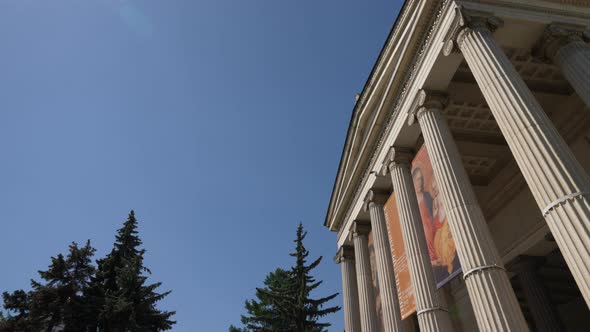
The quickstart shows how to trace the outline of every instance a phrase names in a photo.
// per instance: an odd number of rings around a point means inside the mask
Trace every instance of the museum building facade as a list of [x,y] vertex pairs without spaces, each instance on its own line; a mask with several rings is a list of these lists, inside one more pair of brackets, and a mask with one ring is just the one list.
[[346,332],[408,331],[590,331],[590,109],[590,0],[406,0],[361,94],[357,96],[324,225],[337,234],[336,262],[341,266],[345,324]]

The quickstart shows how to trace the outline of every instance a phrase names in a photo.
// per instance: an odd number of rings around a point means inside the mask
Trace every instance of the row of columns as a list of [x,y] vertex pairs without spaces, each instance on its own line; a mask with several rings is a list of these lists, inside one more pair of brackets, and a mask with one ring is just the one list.
[[[590,304],[590,179],[518,73],[495,40],[492,33],[503,22],[495,17],[475,15],[458,8],[455,21],[444,49],[445,55],[458,51],[462,53],[482,92],[586,301]],[[466,285],[480,331],[528,331],[527,325],[480,207],[443,114],[447,101],[444,93],[422,90],[416,97],[414,108],[409,110],[409,124],[418,123],[421,129],[461,264]],[[341,249],[338,256],[342,266],[346,331],[376,331],[377,316],[372,285],[367,235],[371,227],[373,233],[379,284],[382,294],[383,320],[386,331],[403,331],[383,207],[386,197],[371,190],[365,200],[370,216],[370,225],[355,221],[351,231],[354,248]],[[407,149],[393,147],[384,163],[383,175],[390,175],[396,199],[413,289],[416,301],[418,322],[421,331],[452,331],[451,320],[436,288],[410,170],[412,155]],[[582,99],[590,107],[590,53],[585,34],[567,27],[553,25],[547,28],[543,41],[537,48],[537,53],[557,65]],[[532,313],[537,326],[544,326],[544,330],[558,331],[559,325],[529,265],[520,263],[516,271],[527,300],[536,305]]]

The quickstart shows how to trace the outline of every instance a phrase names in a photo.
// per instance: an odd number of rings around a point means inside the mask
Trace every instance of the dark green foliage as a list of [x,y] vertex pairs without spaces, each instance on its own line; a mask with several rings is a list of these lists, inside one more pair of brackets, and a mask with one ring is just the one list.
[[323,308],[328,303],[339,294],[333,294],[329,296],[317,299],[311,299],[311,292],[321,285],[323,281],[316,281],[310,272],[320,264],[322,256],[307,265],[308,250],[304,247],[303,242],[307,233],[303,231],[303,227],[300,223],[297,230],[295,251],[289,255],[296,258],[295,265],[288,271],[278,269],[267,276],[264,288],[257,288],[256,296],[257,300],[246,301],[245,305],[248,315],[241,318],[245,327],[241,329],[231,326],[229,331],[240,332],[250,331],[295,332],[324,332],[331,324],[318,322],[320,318],[340,310],[338,306]]
[[3,295],[4,308],[9,311],[7,315],[2,314],[0,317],[0,331],[31,331],[33,326],[29,316],[30,312],[30,295],[22,290],[18,290],[12,293],[4,292]]
[[82,249],[75,243],[70,244],[68,257],[64,258],[62,254],[51,258],[52,262],[47,271],[39,271],[39,275],[45,282],[30,281],[32,286],[30,308],[30,320],[36,324],[46,326],[46,331],[51,331],[52,327],[62,326],[64,331],[82,331],[86,328],[87,322],[92,313],[92,309],[89,305],[87,298],[83,295],[87,293],[90,278],[94,274],[95,269],[91,262],[95,249],[91,247],[89,240]]
[[245,329],[240,328],[233,326],[235,325],[231,325],[229,328],[229,332],[249,332]]
[[16,291],[11,294],[3,293],[4,308],[14,315],[4,318],[0,323],[0,331],[15,331],[20,330],[35,331],[40,330],[51,331],[54,327],[61,326],[64,331],[85,331],[86,323],[92,312],[84,295],[87,291],[90,278],[95,270],[91,263],[91,259],[95,251],[88,240],[85,246],[80,248],[76,243],[72,243],[69,248],[69,253],[66,258],[61,254],[51,258],[51,263],[46,271],[39,271],[42,282],[31,280],[32,290],[27,293],[21,290]]
[[150,274],[150,270],[144,267],[143,262],[145,250],[139,248],[142,244],[137,231],[137,221],[132,210],[127,220],[118,232],[113,250],[105,258],[98,261],[98,270],[93,285],[94,302],[101,308],[97,324],[100,331],[160,331],[169,330],[175,322],[169,319],[174,315],[174,312],[159,311],[155,304],[171,292],[157,293],[156,290],[162,283],[146,284],[147,278],[144,273]]
[[244,331],[289,331],[289,327],[280,311],[282,309],[274,303],[274,297],[269,295],[274,292],[281,289],[284,285],[288,283],[290,278],[290,273],[282,269],[278,268],[273,272],[269,273],[265,279],[264,283],[265,287],[261,289],[257,288],[256,294],[257,300],[249,300],[245,301],[245,306],[248,316],[242,316],[241,321],[246,328]]
[[174,312],[159,311],[155,304],[171,292],[158,293],[155,291],[161,283],[146,284],[147,276],[150,272],[143,264],[144,249],[139,248],[142,244],[137,231],[137,221],[132,210],[127,220],[117,234],[114,248],[106,257],[97,261],[98,268],[93,267],[92,260],[95,250],[88,241],[84,247],[80,247],[75,243],[70,244],[67,258],[60,254],[51,258],[51,263],[46,271],[38,271],[43,282],[31,281],[32,291],[26,292],[21,290],[3,294],[4,309],[8,311],[7,315],[0,313],[0,332],[19,331],[52,331],[55,327],[65,332],[128,331],[160,331],[169,330],[175,322],[170,320]]
[[340,307],[336,306],[323,308],[325,304],[335,298],[339,294],[337,293],[318,299],[310,299],[310,292],[315,289],[323,283],[323,281],[317,281],[311,276],[310,272],[319,265],[322,259],[321,256],[309,265],[306,265],[306,260],[309,254],[308,250],[303,246],[303,241],[307,233],[303,231],[303,227],[300,223],[297,232],[296,247],[296,251],[290,255],[295,257],[297,262],[291,273],[294,275],[294,284],[291,286],[295,295],[295,300],[290,309],[291,314],[295,319],[293,326],[296,331],[316,332],[324,331],[324,328],[329,327],[330,323],[318,323],[318,319],[332,313],[339,311]]

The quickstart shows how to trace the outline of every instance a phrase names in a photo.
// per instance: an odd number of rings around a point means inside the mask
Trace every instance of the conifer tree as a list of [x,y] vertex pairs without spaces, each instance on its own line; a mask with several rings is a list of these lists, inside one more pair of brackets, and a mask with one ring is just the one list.
[[277,297],[279,301],[288,321],[292,322],[290,327],[292,331],[301,332],[322,332],[332,324],[318,322],[319,319],[329,314],[339,311],[341,307],[335,306],[324,308],[327,303],[336,297],[338,293],[318,299],[314,299],[310,298],[311,292],[321,285],[324,281],[318,281],[311,275],[311,271],[319,265],[322,259],[322,255],[308,265],[306,265],[309,252],[305,247],[303,242],[307,234],[303,229],[303,225],[300,223],[297,229],[295,242],[296,244],[295,252],[289,254],[296,259],[296,263],[290,271],[291,277],[287,288],[282,294],[278,292]]
[[31,331],[35,330],[29,316],[31,299],[30,298],[30,294],[22,290],[18,290],[12,293],[4,292],[3,295],[3,299],[4,307],[8,312],[6,316],[4,314],[0,315],[0,332],[27,331]]
[[27,292],[20,290],[10,293],[3,293],[3,304],[6,314],[0,312],[0,332],[44,331],[85,332],[162,331],[170,329],[175,322],[170,319],[175,312],[159,311],[155,304],[171,292],[157,293],[156,290],[162,283],[147,284],[147,277],[151,272],[143,265],[144,249],[140,248],[142,244],[137,231],[137,221],[132,210],[127,220],[117,233],[114,247],[106,257],[97,261],[98,269],[91,263],[95,250],[88,241],[82,248],[73,242],[69,247],[69,252],[67,256],[60,254],[51,258],[51,263],[46,271],[38,271],[42,281],[31,280],[32,289]]
[[176,313],[171,311],[161,311],[155,305],[171,292],[157,293],[156,290],[162,283],[147,284],[147,275],[152,274],[143,264],[145,249],[140,248],[142,242],[138,235],[138,223],[132,210],[122,228],[118,230],[114,247],[105,258],[98,261],[98,271],[93,282],[92,297],[94,306],[100,308],[96,324],[99,331],[119,332],[128,331],[160,331],[169,330],[176,323],[170,319]]
[[[241,321],[245,327],[244,331],[271,331],[275,332],[285,331],[289,331],[288,322],[285,321],[280,309],[274,302],[274,298],[268,295],[269,292],[276,292],[283,288],[289,281],[290,277],[290,273],[278,267],[274,272],[269,273],[265,279],[264,283],[265,287],[261,289],[257,289],[256,294],[257,300],[245,300],[245,307],[248,314],[241,317]],[[237,331],[242,331],[238,329]]]
[[239,328],[233,325],[230,325],[229,330],[229,332],[247,332],[249,331],[243,328]]
[[85,331],[93,311],[85,296],[91,277],[94,273],[95,269],[91,263],[91,259],[95,251],[88,241],[84,247],[80,247],[75,242],[70,245],[67,258],[61,254],[51,258],[51,263],[46,271],[39,271],[42,282],[31,280],[32,290],[27,293],[21,290],[17,291],[12,294],[4,293],[4,307],[10,311],[15,312],[16,316],[6,318],[4,324],[0,325],[0,331],[50,331],[59,326],[62,332]]
[[75,242],[70,245],[68,255],[65,259],[60,253],[57,257],[52,257],[52,262],[47,271],[38,271],[45,283],[31,281],[32,288],[31,297],[30,315],[32,321],[44,325],[46,330],[50,331],[55,327],[60,326],[63,331],[83,331],[87,326],[89,317],[92,313],[92,309],[84,295],[88,288],[92,274],[96,271],[91,260],[95,250],[87,240],[86,246],[80,248]]
[[262,331],[283,332],[324,332],[331,324],[319,322],[321,318],[338,311],[341,307],[335,306],[324,308],[327,303],[336,297],[338,293],[318,299],[311,298],[311,292],[318,288],[322,283],[314,278],[311,273],[321,262],[321,256],[311,263],[307,265],[307,258],[309,254],[303,243],[307,233],[303,229],[303,225],[299,224],[296,235],[296,244],[295,251],[289,255],[296,259],[294,266],[288,271],[278,269],[267,277],[265,281],[265,288],[257,288],[256,296],[258,300],[246,301],[246,309],[249,315],[242,317],[242,322],[245,326],[242,330],[231,325],[230,332]]

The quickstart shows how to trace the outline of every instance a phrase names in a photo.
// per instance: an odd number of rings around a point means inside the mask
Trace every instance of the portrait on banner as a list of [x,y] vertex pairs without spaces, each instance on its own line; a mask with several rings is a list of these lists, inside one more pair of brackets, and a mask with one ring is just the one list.
[[441,287],[461,272],[459,260],[446,215],[441,196],[440,196],[437,183],[434,177],[432,166],[425,146],[423,145],[412,162],[412,176],[421,216],[423,226],[431,262],[437,287]]

